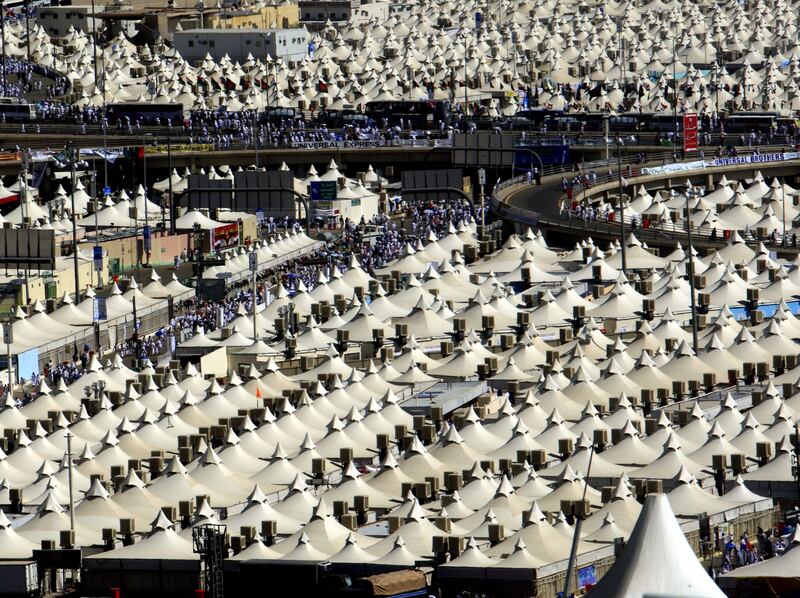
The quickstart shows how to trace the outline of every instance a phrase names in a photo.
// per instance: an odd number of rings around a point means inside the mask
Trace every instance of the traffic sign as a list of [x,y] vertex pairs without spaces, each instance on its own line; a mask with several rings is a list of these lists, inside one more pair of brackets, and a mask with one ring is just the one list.
[[143,241],[144,251],[147,252],[151,251],[152,244],[151,233],[151,227],[148,225],[143,225]]
[[258,270],[258,256],[256,251],[252,251],[248,254],[249,256],[249,268],[252,273],[256,273]]
[[112,192],[111,187],[107,186],[106,185],[103,189],[103,194],[106,196],[110,196]]
[[331,201],[336,200],[338,187],[336,181],[312,181],[310,184],[310,199],[313,201]]

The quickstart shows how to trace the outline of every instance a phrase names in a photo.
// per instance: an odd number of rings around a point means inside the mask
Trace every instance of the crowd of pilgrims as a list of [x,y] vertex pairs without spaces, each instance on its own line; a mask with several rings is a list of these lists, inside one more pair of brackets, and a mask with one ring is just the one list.
[[[297,293],[301,282],[310,290],[317,282],[320,272],[329,276],[335,266],[343,274],[349,269],[351,256],[355,256],[365,270],[374,275],[375,271],[401,255],[407,244],[415,245],[418,239],[426,241],[431,231],[440,238],[448,234],[449,227],[479,216],[468,203],[462,200],[454,200],[423,204],[406,204],[399,200],[392,203],[394,213],[402,213],[404,218],[391,218],[387,215],[379,215],[368,221],[355,222],[347,220],[339,223],[342,233],[327,244],[324,248],[259,275],[256,293],[257,304],[262,305],[267,298],[267,289],[279,283],[283,285],[291,296]],[[194,297],[175,303],[175,316],[166,324],[151,334],[140,336],[136,334],[117,343],[114,351],[124,358],[131,357],[140,360],[150,359],[154,363],[168,357],[174,346],[200,332],[208,334],[228,324],[240,315],[242,308],[247,314],[252,313],[252,289],[247,279],[229,284],[227,297],[222,301],[212,301]],[[48,362],[40,375],[21,372],[20,376],[35,385],[41,377],[51,388],[63,379],[68,385],[80,379],[94,352],[87,344],[80,350],[75,344],[72,358],[59,363]],[[301,223],[293,218],[267,219],[264,225],[268,232],[301,229]],[[379,234],[366,241],[363,236],[367,230]],[[0,395],[5,394],[7,388],[1,387]]]

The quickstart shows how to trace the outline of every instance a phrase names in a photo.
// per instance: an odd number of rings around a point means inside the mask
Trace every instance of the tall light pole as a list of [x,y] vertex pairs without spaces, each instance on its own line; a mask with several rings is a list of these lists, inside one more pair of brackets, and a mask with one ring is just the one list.
[[[97,192],[96,169],[93,162],[93,168],[90,189],[92,200],[95,204],[94,214],[95,218],[95,234],[94,253],[93,258],[95,258],[99,248],[100,248],[99,241],[99,229],[98,214],[100,205]],[[100,268],[99,270],[93,260],[93,267],[96,272],[97,287],[101,287],[100,280]]]
[[76,148],[71,142],[67,147],[69,153],[71,184],[71,207],[73,258],[74,279],[75,289],[75,306],[80,302],[79,262],[78,257],[77,235],[76,222],[77,218],[75,204],[75,195],[76,177],[75,170]]
[[1,49],[2,53],[2,95],[7,96],[6,65],[6,53],[5,30],[5,10],[4,1],[0,0],[0,37],[2,37]]
[[[22,194],[20,204],[22,210],[23,224],[29,215],[27,214],[28,190],[27,183],[29,150],[23,152],[21,161],[22,165],[22,169],[20,175],[20,182]],[[29,282],[28,271],[26,267],[23,271],[24,272],[25,294],[26,304],[31,302]],[[31,221],[26,226],[31,227]]]
[[74,505],[73,490],[73,469],[72,456],[71,443],[73,436],[71,432],[67,431],[66,437],[67,445],[67,455],[68,477],[69,505],[70,529],[74,535],[75,527]]
[[152,232],[149,223],[147,192],[147,177],[146,154],[146,135],[143,134],[142,158],[143,162],[143,194],[144,214],[143,237],[143,252],[147,260],[147,264],[149,265],[149,258],[152,239]]
[[92,28],[93,61],[94,75],[94,81],[95,87],[97,86],[98,74],[97,46],[97,33],[96,28],[95,5],[95,1],[91,0]]
[[204,0],[198,0],[195,6],[198,9],[200,25],[200,29],[204,29]]
[[676,44],[677,28],[673,35],[672,41],[673,59],[673,91],[674,95],[673,100],[673,117],[674,121],[673,146],[677,152],[678,123],[677,116],[678,93],[677,74],[677,61]]
[[620,206],[620,237],[621,249],[622,271],[627,277],[626,244],[625,217],[624,212],[624,196],[621,155],[622,139],[617,135],[616,140],[617,154],[618,176],[619,208]]
[[24,10],[26,30],[26,54],[27,60],[29,64],[32,62],[31,58],[30,35],[29,0],[24,0],[23,10]]
[[693,195],[692,187],[688,187],[685,194],[686,198],[687,243],[688,245],[688,255],[687,274],[689,279],[692,333],[693,348],[696,355],[698,351],[698,336],[695,289],[693,262],[693,248],[691,231],[692,227],[689,202]]
[[785,191],[783,183],[780,183],[780,179],[778,179],[780,186],[781,190],[782,206],[782,223],[783,227],[782,244],[785,247],[787,243],[786,212],[786,202]]

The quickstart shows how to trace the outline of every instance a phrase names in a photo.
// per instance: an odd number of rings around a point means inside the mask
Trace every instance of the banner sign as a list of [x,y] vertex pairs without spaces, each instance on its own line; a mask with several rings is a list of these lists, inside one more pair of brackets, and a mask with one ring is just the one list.
[[147,252],[151,251],[152,247],[152,234],[151,228],[148,224],[143,227],[143,241],[144,251]]
[[366,149],[383,147],[412,146],[419,146],[426,147],[431,145],[430,140],[426,139],[410,139],[390,140],[377,139],[373,140],[341,140],[298,142],[291,142],[290,147],[296,149],[343,149],[341,148]]
[[211,245],[212,249],[217,250],[239,246],[239,226],[238,222],[236,222],[217,227],[211,231]]
[[213,144],[172,144],[168,148],[168,144],[160,144],[158,145],[150,145],[144,146],[144,153],[150,154],[173,152],[207,152],[214,151],[215,148]]
[[688,113],[683,116],[683,125],[684,137],[683,148],[685,152],[694,152],[698,151],[698,117],[696,113]]
[[654,175],[688,171],[714,167],[754,164],[778,162],[792,160],[800,158],[800,152],[786,152],[784,153],[758,154],[716,158],[711,160],[669,164],[664,166],[641,169],[641,174],[646,175]]
[[93,322],[98,322],[103,321],[108,319],[107,310],[107,297],[95,296],[93,299]]
[[722,166],[746,164],[774,162],[796,159],[800,157],[800,153],[796,152],[788,153],[754,154],[749,155],[715,158],[712,164],[714,166]]
[[702,161],[693,161],[695,162],[681,163],[675,163],[659,167],[643,168],[641,170],[642,175],[651,175],[664,174],[676,172],[682,172],[691,170],[702,169],[709,165],[709,163]]

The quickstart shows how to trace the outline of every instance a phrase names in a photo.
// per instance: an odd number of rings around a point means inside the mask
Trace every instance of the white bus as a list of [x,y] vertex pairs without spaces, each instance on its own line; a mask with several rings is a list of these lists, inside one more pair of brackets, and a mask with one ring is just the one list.
[[23,102],[16,98],[0,97],[0,121],[5,122],[30,122],[36,119],[36,109],[34,104]]

